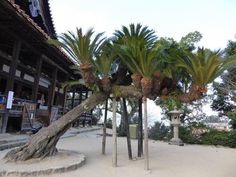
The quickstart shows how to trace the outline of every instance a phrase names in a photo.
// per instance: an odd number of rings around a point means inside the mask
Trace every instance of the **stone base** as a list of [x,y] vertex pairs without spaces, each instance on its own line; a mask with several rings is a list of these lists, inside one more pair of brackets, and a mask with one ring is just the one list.
[[39,159],[33,159],[23,162],[5,162],[4,160],[0,160],[0,177],[11,177],[15,176],[20,177],[30,177],[34,176],[43,175],[47,176],[51,174],[60,173],[75,170],[79,168],[81,166],[85,164],[85,157],[83,154],[73,151],[63,150],[59,150],[57,154],[53,156],[51,156],[41,160]]
[[170,145],[174,145],[183,146],[184,144],[182,140],[178,138],[179,139],[172,138],[169,143]]

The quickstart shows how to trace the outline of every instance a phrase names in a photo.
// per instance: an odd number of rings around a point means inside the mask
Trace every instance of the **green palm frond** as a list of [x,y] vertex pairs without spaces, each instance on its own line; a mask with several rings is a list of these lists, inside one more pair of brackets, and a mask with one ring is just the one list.
[[203,86],[211,82],[217,77],[221,74],[227,69],[234,66],[236,63],[236,56],[232,56],[232,57],[226,59],[222,58],[222,53],[219,51],[213,52],[207,49],[201,48],[200,47],[196,53],[186,53],[186,57],[179,58],[178,62],[177,67],[182,68],[188,73],[191,75],[192,81],[196,84]]
[[117,56],[114,50],[108,40],[105,46],[104,44],[102,50],[96,57],[94,64],[97,70],[102,76],[106,76],[110,75],[110,71],[111,73],[113,63]]
[[138,73],[145,77],[151,77],[151,76],[156,68],[157,62],[154,58],[158,55],[154,47],[157,38],[154,31],[145,26],[144,27],[140,24],[134,25],[136,24],[131,24],[127,27],[122,25],[122,30],[120,31],[116,30],[114,34],[116,39],[114,43],[114,45],[116,49],[116,51],[124,64],[126,64],[130,71],[134,73]]
[[68,81],[63,83],[62,86],[63,90],[65,87],[71,88],[70,87],[77,85],[85,85],[84,80],[82,79],[74,81]]
[[90,29],[85,33],[84,34],[81,28],[76,28],[76,32],[75,33],[70,31],[67,32],[69,33],[63,33],[57,38],[60,40],[49,40],[49,43],[61,47],[71,56],[73,60],[77,61],[79,63],[92,63],[95,55],[99,54],[101,50],[101,46],[102,46],[106,38],[102,38],[103,34],[104,33],[99,33],[94,36],[94,29]]

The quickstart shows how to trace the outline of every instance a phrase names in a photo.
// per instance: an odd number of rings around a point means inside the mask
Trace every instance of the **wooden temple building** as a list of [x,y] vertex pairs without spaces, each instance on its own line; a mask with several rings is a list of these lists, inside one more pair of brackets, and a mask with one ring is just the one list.
[[[59,117],[57,116],[66,112],[68,108],[72,108],[81,102],[84,97],[88,96],[88,92],[86,88],[82,87],[78,87],[73,90],[69,90],[61,87],[65,81],[79,79],[80,76],[74,74],[69,67],[75,63],[59,48],[48,44],[48,39],[52,38],[56,39],[56,35],[52,19],[48,0],[0,0],[0,125],[1,133],[15,131],[30,130],[35,119],[40,119],[46,126]],[[13,99],[10,107],[7,106],[10,92],[13,93]]]

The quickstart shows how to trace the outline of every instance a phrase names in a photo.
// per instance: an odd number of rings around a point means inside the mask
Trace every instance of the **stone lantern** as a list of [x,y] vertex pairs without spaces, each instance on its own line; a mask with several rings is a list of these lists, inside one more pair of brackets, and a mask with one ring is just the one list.
[[171,120],[171,124],[173,127],[173,137],[170,141],[169,144],[182,146],[184,145],[182,141],[179,137],[179,127],[181,123],[180,120],[180,116],[182,113],[181,111],[177,110],[172,110],[174,111],[170,111],[168,114],[170,115]]

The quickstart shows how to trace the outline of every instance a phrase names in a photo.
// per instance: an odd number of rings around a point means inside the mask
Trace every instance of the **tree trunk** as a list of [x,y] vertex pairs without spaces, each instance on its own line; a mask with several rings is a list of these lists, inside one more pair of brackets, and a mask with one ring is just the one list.
[[143,153],[143,128],[142,113],[142,99],[139,99],[139,108],[138,123],[138,157],[141,157]]
[[147,122],[148,124],[147,117],[147,98],[145,97],[143,97],[144,109],[144,162],[145,160],[144,168],[145,170],[149,170],[149,159],[148,144],[148,129]]
[[124,114],[125,125],[126,131],[127,141],[128,155],[130,160],[132,160],[132,152],[131,143],[130,136],[129,123],[129,119],[127,109],[126,100],[127,99],[123,98],[123,107],[124,111],[123,116]]
[[104,101],[107,97],[107,95],[103,93],[96,93],[89,97],[89,98],[73,109],[56,121],[52,123],[49,127],[43,128],[36,134],[31,136],[29,142],[22,146],[7,153],[5,157],[8,161],[24,161],[33,158],[43,158],[47,156],[53,155],[57,152],[56,145],[60,137],[70,128],[72,123],[77,120],[77,119],[81,114],[90,110],[96,106],[98,104]]
[[117,102],[115,97],[113,97],[113,112],[112,127],[113,132],[112,141],[113,145],[112,158],[112,166],[115,167],[117,166],[117,138],[116,125],[117,127],[116,122],[116,114],[117,106]]
[[[108,98],[108,94],[101,92],[92,95],[87,99],[79,105],[73,109],[56,121],[49,126],[41,129],[38,133],[32,136],[28,142],[24,145],[8,152],[5,157],[8,161],[23,161],[34,158],[43,158],[48,156],[53,155],[57,152],[56,145],[60,137],[70,128],[72,123],[77,120],[82,113],[87,112],[94,108],[98,104],[103,102]],[[116,86],[112,88],[112,93],[121,97],[135,97],[139,98],[143,95],[132,86]]]
[[102,154],[105,155],[106,140],[106,129],[107,119],[107,115],[108,107],[107,109],[108,105],[108,100],[107,98],[105,105],[105,112],[104,121],[103,132],[102,147]]

